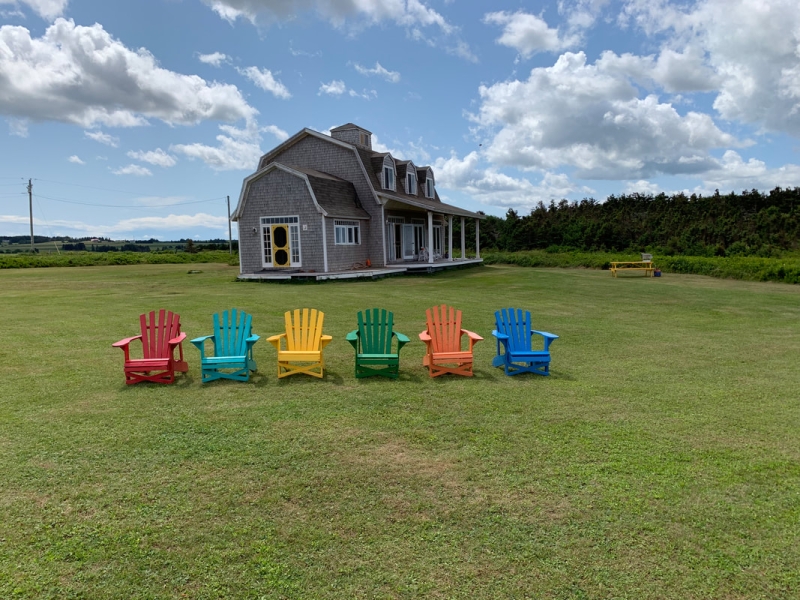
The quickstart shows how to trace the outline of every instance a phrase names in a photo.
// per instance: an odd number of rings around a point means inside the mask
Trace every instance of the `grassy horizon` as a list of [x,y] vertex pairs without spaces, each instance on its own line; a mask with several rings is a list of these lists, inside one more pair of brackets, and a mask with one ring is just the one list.
[[[0,598],[411,598],[794,598],[800,588],[800,452],[796,441],[800,420],[800,287],[687,275],[615,279],[606,271],[494,266],[421,277],[294,286],[235,282],[237,267],[203,264],[0,270],[0,538]],[[180,313],[188,338],[211,333],[211,313],[236,306],[253,314],[259,372],[248,384],[222,381],[201,386],[197,351],[184,345],[191,371],[174,386],[125,386],[117,340],[137,333],[138,314],[163,307]],[[491,367],[493,311],[507,305],[531,309],[536,328],[554,332],[552,377],[507,377]],[[430,379],[421,364],[424,309],[443,302],[464,311],[464,326],[485,337],[476,347],[476,377]],[[308,305],[326,312],[325,332],[332,335],[324,381],[300,376],[276,380],[275,352],[263,338],[281,332],[283,311]],[[355,327],[355,312],[376,306],[394,310],[396,329],[413,340],[402,352],[400,380],[354,379],[352,349],[343,337]]]

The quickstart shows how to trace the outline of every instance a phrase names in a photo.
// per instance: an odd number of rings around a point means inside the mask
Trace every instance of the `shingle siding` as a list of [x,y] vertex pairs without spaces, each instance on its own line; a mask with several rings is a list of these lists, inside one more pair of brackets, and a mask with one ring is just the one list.
[[251,183],[244,213],[238,220],[242,274],[252,274],[263,270],[263,246],[260,217],[299,216],[301,258],[302,270],[324,271],[322,240],[322,216],[317,210],[310,195],[305,180],[279,169],[274,169]]
[[[361,248],[360,252],[353,250],[349,251],[358,254],[347,266],[348,269],[354,262],[363,262],[368,258],[374,266],[383,266],[383,235],[381,227],[381,207],[377,202],[353,151],[312,136],[307,136],[273,158],[277,162],[289,165],[295,165],[324,172],[353,183],[360,204],[369,214],[372,219],[368,222],[362,222],[362,244],[357,248]],[[335,270],[331,258],[335,248],[331,221],[328,240],[329,258],[329,270]],[[347,257],[345,262],[352,257],[346,252]]]

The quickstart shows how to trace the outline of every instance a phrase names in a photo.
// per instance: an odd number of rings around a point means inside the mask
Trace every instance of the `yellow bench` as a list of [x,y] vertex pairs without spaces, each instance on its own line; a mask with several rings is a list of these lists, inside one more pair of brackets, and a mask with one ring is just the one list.
[[652,254],[642,253],[642,261],[615,262],[611,262],[611,272],[614,277],[617,277],[617,271],[644,271],[644,276],[653,276],[656,269],[652,262]]

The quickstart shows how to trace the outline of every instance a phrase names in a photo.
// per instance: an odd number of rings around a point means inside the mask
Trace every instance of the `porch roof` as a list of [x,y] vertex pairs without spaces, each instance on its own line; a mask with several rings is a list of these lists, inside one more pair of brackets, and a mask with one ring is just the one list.
[[[480,219],[485,219],[485,215],[477,213],[438,201],[429,199],[380,191],[376,191],[378,196],[386,205],[386,202],[394,202],[441,214]],[[391,208],[391,206],[386,207]]]

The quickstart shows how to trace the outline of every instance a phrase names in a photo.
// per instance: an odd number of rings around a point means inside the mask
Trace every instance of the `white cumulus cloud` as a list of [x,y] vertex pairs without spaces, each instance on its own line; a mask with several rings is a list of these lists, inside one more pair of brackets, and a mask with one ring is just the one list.
[[627,77],[621,77],[601,58],[594,64],[587,64],[585,53],[564,53],[552,67],[534,68],[526,81],[515,80],[480,87],[481,104],[478,114],[471,118],[494,135],[485,153],[491,163],[526,169],[550,170],[564,166],[576,167],[578,177],[605,179],[631,179],[646,178],[658,173],[675,174],[700,173],[714,167],[715,161],[708,155],[711,149],[743,145],[735,137],[720,130],[709,115],[696,112],[680,115],[671,104],[660,102],[655,94],[642,98]]
[[282,99],[287,99],[291,98],[291,94],[285,86],[280,81],[276,80],[271,71],[267,69],[260,69],[254,66],[237,70],[246,77],[262,90],[272,93],[276,97]]
[[62,15],[67,5],[69,0],[0,0],[0,5],[5,4],[12,4],[16,5],[20,3],[25,4],[41,17],[48,20],[52,20]]
[[118,147],[119,143],[119,138],[103,132],[98,130],[91,131],[84,131],[84,135],[88,138],[93,140],[99,143],[113,147]]
[[73,155],[68,158],[68,162],[76,164],[83,165],[86,163],[77,155]]
[[152,172],[148,169],[139,165],[131,164],[124,167],[112,170],[111,172],[116,175],[123,175],[146,176],[151,176]]
[[216,67],[220,67],[222,63],[230,61],[230,59],[225,53],[215,52],[210,54],[200,54],[198,57],[199,60],[204,63]]
[[167,168],[175,165],[177,161],[174,157],[170,155],[160,148],[153,151],[128,151],[127,156],[134,159],[154,165]]
[[233,170],[254,170],[262,153],[260,146],[261,138],[260,131],[255,124],[250,124],[243,129],[225,125],[219,127],[223,133],[217,136],[218,146],[211,146],[201,143],[172,145],[170,151],[182,154],[191,159],[199,159],[216,171]]
[[25,27],[5,25],[0,30],[0,113],[34,121],[59,121],[90,127],[101,125],[117,127],[141,126],[153,117],[170,124],[193,124],[206,120],[234,121],[253,118],[258,112],[247,103],[234,85],[210,83],[195,75],[184,75],[160,67],[154,56],[145,49],[131,50],[115,39],[100,25],[78,26],[71,20],[59,18],[38,39]]
[[356,63],[354,66],[357,72],[366,76],[379,76],[392,83],[397,83],[400,81],[401,77],[400,73],[396,71],[391,71],[382,66],[377,60],[374,68],[368,68]]
[[499,11],[485,14],[484,23],[503,26],[503,33],[495,42],[516,49],[523,57],[529,57],[537,52],[544,51],[556,52],[574,46],[580,42],[580,37],[573,34],[563,34],[557,29],[550,28],[546,22],[538,16],[520,11],[514,13]]
[[340,80],[334,80],[328,83],[322,83],[318,91],[318,95],[322,95],[323,93],[329,95],[340,96],[347,91],[347,87],[344,81]]

